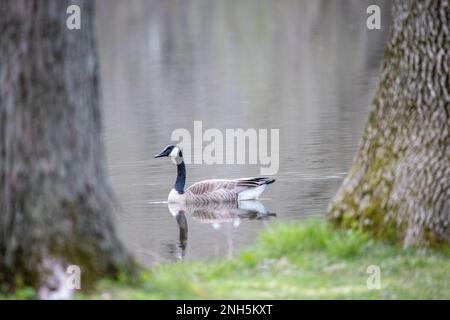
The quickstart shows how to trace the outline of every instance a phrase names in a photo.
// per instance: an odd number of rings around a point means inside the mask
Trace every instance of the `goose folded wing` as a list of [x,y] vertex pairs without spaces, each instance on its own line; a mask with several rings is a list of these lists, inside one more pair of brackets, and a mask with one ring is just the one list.
[[210,180],[206,180],[195,183],[186,190],[195,195],[201,195],[210,193],[219,190],[233,190],[236,186],[236,181],[232,180],[212,179]]
[[269,184],[276,180],[270,178],[264,177],[258,177],[256,178],[245,178],[232,180],[216,179],[205,180],[194,184],[187,189],[187,191],[194,195],[202,195],[211,193],[216,191],[223,190],[227,190],[231,191],[236,194],[248,189],[258,187],[262,185]]

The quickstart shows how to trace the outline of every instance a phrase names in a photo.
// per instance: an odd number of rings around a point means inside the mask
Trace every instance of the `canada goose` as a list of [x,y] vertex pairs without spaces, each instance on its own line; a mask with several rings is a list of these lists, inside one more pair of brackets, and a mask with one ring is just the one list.
[[174,145],[168,145],[159,153],[154,158],[169,157],[177,164],[177,178],[174,187],[170,192],[168,198],[168,203],[202,203],[225,202],[258,199],[268,184],[275,182],[275,180],[267,177],[245,178],[231,180],[219,179],[203,180],[192,185],[185,190],[186,169],[181,148]]

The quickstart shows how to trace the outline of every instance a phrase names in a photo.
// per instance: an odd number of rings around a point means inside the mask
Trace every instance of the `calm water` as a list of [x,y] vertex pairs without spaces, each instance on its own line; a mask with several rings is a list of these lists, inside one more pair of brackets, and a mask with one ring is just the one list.
[[[166,260],[189,259],[210,259],[233,256],[238,249],[254,242],[258,232],[276,222],[285,222],[324,214],[328,202],[345,176],[361,135],[374,89],[388,27],[388,8],[383,1],[369,1],[381,5],[383,30],[370,31],[365,28],[367,1],[110,1],[98,1],[97,22],[102,81],[105,136],[111,181],[122,207],[117,220],[121,236],[128,247],[143,264],[150,265]],[[180,208],[169,208],[165,202],[175,180],[176,168],[168,159],[153,159],[154,155],[169,143],[172,131],[178,128],[193,129],[194,120],[203,120],[203,129],[252,128],[280,128],[280,165],[276,183],[266,190],[261,206],[277,216],[255,214],[255,209],[223,208],[189,209],[175,219],[171,212],[178,212]],[[210,178],[233,178],[259,175],[259,165],[208,165],[188,165],[187,184]]]

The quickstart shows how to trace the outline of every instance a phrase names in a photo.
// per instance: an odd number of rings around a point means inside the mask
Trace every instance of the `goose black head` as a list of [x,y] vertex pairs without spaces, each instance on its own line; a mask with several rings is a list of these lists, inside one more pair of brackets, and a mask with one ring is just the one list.
[[170,157],[176,161],[178,163],[181,158],[182,161],[183,154],[182,156],[182,151],[180,147],[175,145],[167,145],[162,151],[156,155],[155,154],[155,158],[166,157]]

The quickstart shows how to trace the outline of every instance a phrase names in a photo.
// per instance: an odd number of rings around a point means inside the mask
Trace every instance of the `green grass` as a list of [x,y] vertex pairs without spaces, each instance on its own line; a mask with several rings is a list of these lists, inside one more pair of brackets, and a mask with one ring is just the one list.
[[[450,299],[450,251],[447,247],[439,251],[419,249],[411,249],[405,250],[400,247],[373,240],[362,233],[354,230],[336,230],[323,221],[313,221],[277,226],[261,234],[258,243],[231,260],[212,262],[188,262],[170,263],[142,272],[137,281],[133,285],[106,281],[99,286],[96,294],[78,297],[83,298],[143,299]],[[366,268],[371,265],[378,265],[381,271],[381,290],[368,290],[366,283],[369,276]]]

